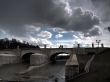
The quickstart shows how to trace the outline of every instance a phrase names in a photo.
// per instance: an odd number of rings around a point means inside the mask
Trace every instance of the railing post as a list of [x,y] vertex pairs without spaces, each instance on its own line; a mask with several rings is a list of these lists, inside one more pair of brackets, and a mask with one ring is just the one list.
[[45,43],[44,48],[46,48],[46,44]]
[[103,42],[101,45],[102,49],[104,46]]
[[80,44],[78,44],[78,48],[80,48]]
[[20,63],[21,61],[21,50],[19,46],[19,44],[16,49],[17,51],[17,56],[18,56],[16,60],[16,63]]
[[17,55],[20,56],[21,56],[19,44],[17,47]]
[[94,48],[94,43],[92,43],[92,48]]

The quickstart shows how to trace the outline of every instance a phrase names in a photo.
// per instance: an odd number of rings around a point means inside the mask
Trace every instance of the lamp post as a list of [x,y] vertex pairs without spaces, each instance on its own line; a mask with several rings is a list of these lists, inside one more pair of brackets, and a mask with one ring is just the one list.
[[99,47],[99,42],[100,44],[101,40],[96,40],[97,45],[98,43],[98,49]]

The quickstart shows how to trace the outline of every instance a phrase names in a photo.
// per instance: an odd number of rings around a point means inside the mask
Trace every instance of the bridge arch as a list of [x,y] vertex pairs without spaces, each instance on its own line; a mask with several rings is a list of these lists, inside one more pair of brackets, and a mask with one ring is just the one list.
[[27,52],[29,53],[25,53],[22,57],[22,63],[26,64],[30,64],[30,56],[35,53],[31,52]]
[[60,54],[69,54],[70,57],[70,54],[66,52],[55,52],[57,53],[53,53],[50,57],[50,61],[54,62],[55,61],[57,60],[54,58]]

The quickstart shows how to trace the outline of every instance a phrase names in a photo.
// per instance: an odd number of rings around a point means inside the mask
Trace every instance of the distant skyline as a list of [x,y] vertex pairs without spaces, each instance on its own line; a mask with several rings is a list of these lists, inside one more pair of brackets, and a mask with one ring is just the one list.
[[8,39],[15,38],[22,41],[23,40],[28,41],[28,42],[33,44],[37,44],[41,46],[45,44],[48,44],[48,46],[54,46],[59,45],[61,44],[66,46],[67,47],[71,47],[73,43],[74,44],[80,43],[81,44],[91,44],[92,42],[95,43],[97,39],[102,41],[100,42],[105,44],[105,46],[110,46],[110,32],[106,29],[104,28],[110,27],[110,0],[0,0],[0,39],[5,38],[10,38]]

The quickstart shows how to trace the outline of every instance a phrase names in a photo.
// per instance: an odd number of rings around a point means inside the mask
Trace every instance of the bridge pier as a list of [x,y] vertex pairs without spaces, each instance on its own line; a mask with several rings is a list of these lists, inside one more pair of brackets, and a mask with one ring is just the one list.
[[69,60],[67,60],[65,67],[65,82],[68,82],[74,78],[76,74],[77,75],[79,72],[79,64],[77,59],[76,54],[74,54],[70,56]]

